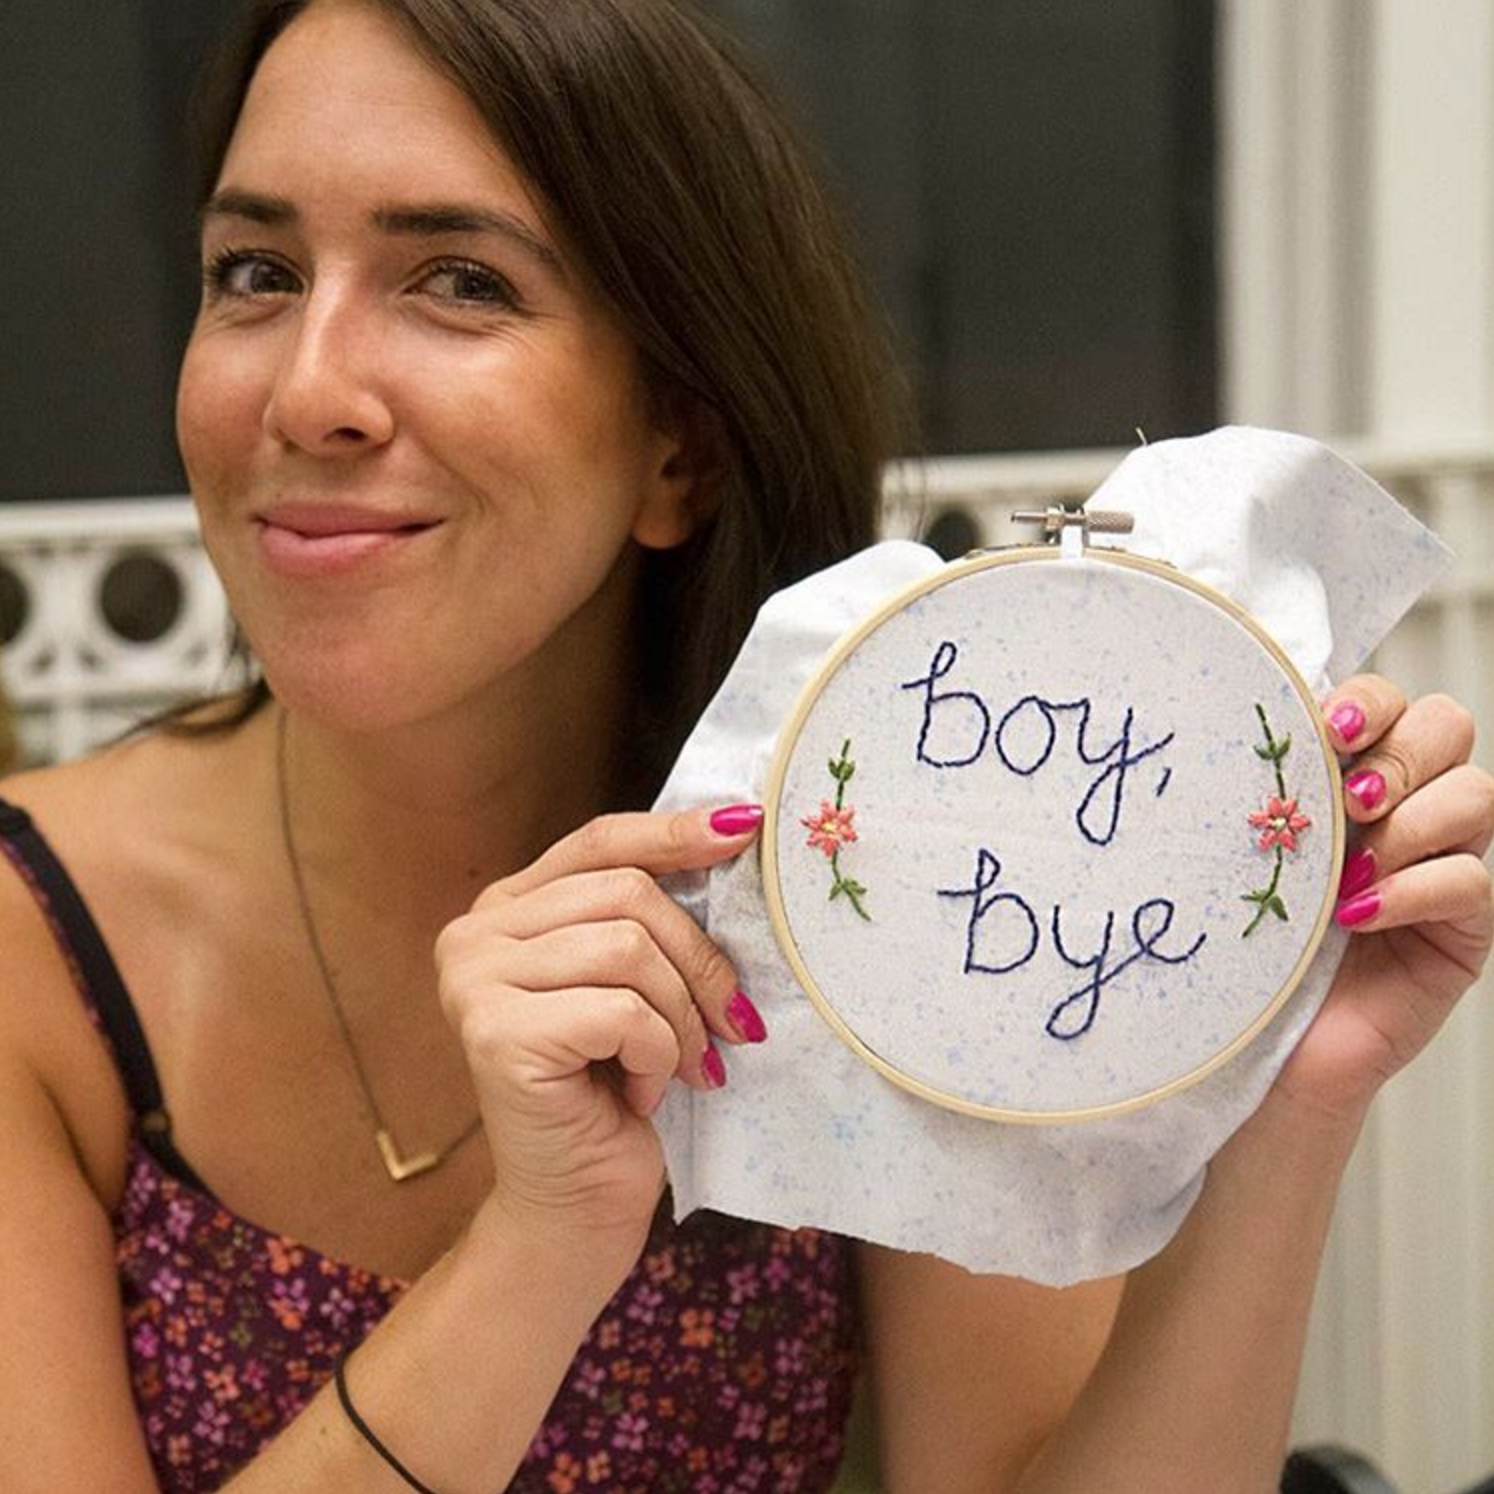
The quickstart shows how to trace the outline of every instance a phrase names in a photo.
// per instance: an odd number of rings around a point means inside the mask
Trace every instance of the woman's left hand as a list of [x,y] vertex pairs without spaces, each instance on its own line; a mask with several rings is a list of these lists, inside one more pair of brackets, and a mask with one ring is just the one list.
[[1277,1081],[1279,1089],[1309,1110],[1356,1123],[1376,1091],[1419,1053],[1479,975],[1494,941],[1494,897],[1484,857],[1494,837],[1494,778],[1469,762],[1475,728],[1467,710],[1445,695],[1431,695],[1409,703],[1392,683],[1376,675],[1354,677],[1332,693],[1323,706],[1335,746],[1355,756],[1344,772],[1351,837],[1335,919],[1353,935],[1326,1002]]

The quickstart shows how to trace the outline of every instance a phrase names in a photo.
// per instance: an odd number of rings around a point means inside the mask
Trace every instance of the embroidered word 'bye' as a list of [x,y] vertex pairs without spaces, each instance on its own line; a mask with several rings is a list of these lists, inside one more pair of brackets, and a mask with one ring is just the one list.
[[[1061,1041],[1072,1041],[1090,1030],[1097,1016],[1103,989],[1141,959],[1177,966],[1191,960],[1208,939],[1202,932],[1185,951],[1170,954],[1157,947],[1171,930],[1177,905],[1163,896],[1139,903],[1130,917],[1131,950],[1109,965],[1116,920],[1115,910],[1107,911],[1098,950],[1086,957],[1078,957],[1064,941],[1064,908],[1053,905],[1049,931],[1055,953],[1067,967],[1089,973],[1085,983],[1056,1002],[1044,1026],[1049,1035]],[[1024,967],[1036,956],[1041,941],[1039,920],[1031,904],[1014,890],[995,891],[1003,866],[992,850],[979,849],[973,886],[939,891],[941,897],[972,899],[963,966],[965,974],[1003,975]]]
[[[1034,694],[1025,695],[996,720],[991,707],[975,690],[939,689],[939,683],[954,669],[959,657],[958,645],[946,639],[936,647],[927,673],[899,685],[901,690],[922,691],[922,719],[915,750],[918,763],[940,770],[964,769],[976,763],[990,749],[1007,770],[1020,777],[1032,777],[1048,763],[1057,747],[1060,717],[1072,713],[1076,718],[1075,749],[1082,764],[1102,769],[1089,784],[1073,815],[1083,839],[1100,848],[1110,844],[1118,830],[1129,771],[1172,744],[1176,733],[1171,731],[1152,743],[1134,743],[1135,709],[1127,705],[1118,736],[1102,748],[1090,742],[1095,707],[1088,696],[1069,701],[1051,701]],[[1164,793],[1172,775],[1166,769],[1155,792]]]

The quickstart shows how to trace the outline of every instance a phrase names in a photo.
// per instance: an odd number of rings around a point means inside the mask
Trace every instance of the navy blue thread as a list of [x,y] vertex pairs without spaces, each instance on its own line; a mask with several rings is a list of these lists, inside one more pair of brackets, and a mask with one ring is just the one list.
[[[1079,703],[1053,703],[1031,694],[1017,701],[1003,716],[995,731],[994,742],[997,754],[1004,765],[1013,773],[1024,777],[1031,776],[1040,770],[1050,759],[1056,742],[1057,728],[1054,719],[1054,711],[1073,709]],[[1030,767],[1024,768],[1012,761],[1004,746],[1004,733],[1011,720],[1030,705],[1036,705],[1047,726],[1047,745]]]
[[[1053,702],[1032,693],[1021,698],[1003,714],[993,733],[990,708],[978,693],[971,691],[936,691],[936,683],[950,673],[959,659],[958,645],[946,639],[937,645],[927,674],[899,684],[899,690],[923,690],[923,715],[917,745],[917,762],[943,770],[974,765],[990,742],[1003,765],[1016,776],[1031,777],[1049,762],[1057,742],[1057,712],[1078,712],[1075,745],[1080,760],[1088,766],[1107,766],[1089,786],[1073,817],[1083,839],[1097,847],[1109,846],[1117,834],[1124,802],[1126,777],[1130,770],[1170,745],[1177,738],[1174,731],[1133,753],[1130,740],[1135,720],[1135,707],[1127,706],[1119,736],[1101,751],[1091,751],[1088,738],[1094,712],[1092,698]],[[928,755],[928,741],[933,725],[935,707],[949,701],[965,701],[979,713],[980,731],[975,747],[964,757],[939,758]],[[1021,713],[1033,707],[1039,711],[1047,729],[1046,744],[1028,766],[1013,760],[1005,744],[1006,729]],[[1168,767],[1155,794],[1160,798],[1172,776]],[[1091,817],[1098,798],[1102,806],[1097,823]]]
[[[954,898],[968,897],[973,899],[971,915],[967,925],[966,948],[963,973],[1005,974],[1020,968],[1031,960],[1035,954],[1039,940],[1037,919],[1030,906],[1017,893],[1001,893],[982,902],[984,894],[994,887],[1001,874],[1002,866],[998,858],[985,847],[978,851],[975,887],[971,888],[939,890],[937,896]],[[1029,923],[1029,940],[1027,950],[1016,959],[1003,965],[984,965],[975,958],[975,940],[980,924],[991,908],[1004,900],[1015,903]]]
[[[1056,952],[1070,968],[1092,971],[1091,979],[1056,1003],[1045,1024],[1045,1031],[1058,1041],[1071,1042],[1091,1030],[1098,1015],[1102,990],[1139,960],[1148,959],[1176,967],[1194,958],[1209,936],[1201,932],[1187,950],[1174,955],[1158,950],[1156,946],[1169,933],[1177,911],[1174,901],[1159,896],[1137,906],[1130,921],[1134,951],[1106,972],[1105,961],[1110,951],[1116,914],[1108,910],[1099,953],[1082,960],[1069,953],[1062,936],[1062,906],[1054,904],[1050,928]],[[967,923],[963,974],[1007,974],[1023,967],[1035,957],[1039,941],[1038,919],[1029,902],[1013,891],[986,897],[1001,877],[1002,863],[991,850],[979,848],[974,887],[937,890],[938,897],[972,898],[971,914]],[[1012,903],[1028,923],[1028,944],[1021,956],[999,965],[984,964],[975,958],[975,940],[981,924],[991,909],[1001,902]],[[1066,1015],[1077,1002],[1087,1002],[1080,1025],[1066,1027]],[[1161,924],[1149,931],[1142,928],[1155,910],[1162,910]]]
[[[982,700],[976,693],[965,691],[935,692],[935,684],[952,670],[958,659],[959,650],[954,642],[946,640],[937,646],[928,674],[900,684],[899,688],[905,690],[924,688],[923,720],[918,741],[917,761],[939,769],[967,766],[975,762],[985,750],[990,733],[990,712]],[[927,742],[933,723],[933,706],[952,700],[966,700],[979,711],[982,723],[979,741],[974,750],[965,758],[938,759],[927,756]]]
[[[1049,1034],[1063,1041],[1071,1041],[1089,1031],[1097,1014],[1100,990],[1141,959],[1151,959],[1170,965],[1179,965],[1191,960],[1207,940],[1207,933],[1200,933],[1192,945],[1182,954],[1170,955],[1156,950],[1155,946],[1170,930],[1177,906],[1167,898],[1154,898],[1138,906],[1132,916],[1132,937],[1136,947],[1134,952],[1104,974],[1097,971],[1093,981],[1068,996],[1055,1007],[1046,1025]],[[1056,1031],[1066,1007],[1092,993],[1092,1000],[1084,1023],[1072,1032]],[[1150,909],[1165,908],[1165,916],[1161,927],[1148,936],[1141,932],[1141,919]],[[1059,908],[1054,909],[1054,935],[1061,957],[1077,968],[1086,968],[1090,962],[1079,963],[1070,959],[1064,951],[1058,934]],[[1107,916],[1105,950],[1107,952],[1114,912]]]
[[[1064,963],[1075,969],[1092,971],[1091,980],[1083,987],[1072,993],[1055,1007],[1044,1026],[1049,1035],[1063,1041],[1071,1041],[1089,1030],[1097,1015],[1101,990],[1107,979],[1104,975],[1104,964],[1109,953],[1115,920],[1114,910],[1107,911],[1104,932],[1099,952],[1089,960],[1078,960],[1071,956],[1065,947],[1061,931],[1061,907],[1054,904],[1051,931],[1055,949]],[[1072,1031],[1061,1031],[1063,1015],[1069,1007],[1088,995],[1090,1001],[1081,1025]]]
[[[1110,753],[1120,746],[1122,754],[1119,760],[1110,764],[1091,785],[1075,814],[1075,821],[1081,833],[1091,844],[1101,847],[1108,845],[1117,833],[1123,804],[1126,774],[1132,768],[1166,747],[1175,739],[1176,733],[1171,732],[1133,756],[1128,753],[1130,728],[1134,712],[1128,707],[1122,738],[1110,748]],[[1114,792],[1111,802],[1108,826],[1102,834],[1093,833],[1085,820],[1093,800],[1113,774],[1115,779]],[[1084,759],[1091,763],[1105,761],[1104,757],[1096,760]]]

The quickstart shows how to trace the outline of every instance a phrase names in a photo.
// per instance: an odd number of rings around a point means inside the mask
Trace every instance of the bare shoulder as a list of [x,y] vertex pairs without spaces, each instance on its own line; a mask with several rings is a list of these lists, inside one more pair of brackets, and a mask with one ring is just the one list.
[[[111,1204],[123,1185],[128,1112],[119,1078],[88,1015],[75,971],[56,935],[43,894],[29,869],[0,857],[0,1062],[16,1075],[16,1085],[32,1084],[55,1112],[66,1133],[75,1160],[100,1202]],[[27,812],[39,828],[66,822],[79,812],[83,773],[72,766],[24,773],[0,781],[0,796]]]
[[949,1492],[1010,1488],[1043,1441],[1069,1411],[1105,1348],[1124,1282],[1114,1277],[1057,1289],[1010,1277],[974,1275],[933,1257],[863,1245],[860,1260],[867,1342],[876,1396],[885,1485],[891,1492],[938,1487]]
[[[124,1359],[109,1214],[122,1188],[128,1118],[118,1079],[37,899],[7,858],[0,858],[0,1124],[7,1143],[0,1153],[0,1272],[6,1284],[6,1353],[0,1356],[0,1396],[10,1426],[30,1429],[26,1438],[0,1436],[0,1484],[8,1489],[101,1488],[142,1491],[154,1487],[122,1367]],[[27,807],[51,805],[52,784],[13,778],[0,784],[0,793]]]
[[[0,796],[27,814],[110,939],[128,951],[163,942],[136,937],[151,921],[166,929],[178,914],[171,905],[189,886],[198,848],[192,844],[193,802],[209,793],[200,755],[187,744],[153,736],[125,743],[80,761],[0,778]],[[111,1208],[123,1187],[129,1118],[122,1085],[107,1047],[89,1015],[76,971],[60,942],[45,899],[29,874],[7,857],[0,857],[0,1056],[39,1084],[58,1113],[90,1188]]]

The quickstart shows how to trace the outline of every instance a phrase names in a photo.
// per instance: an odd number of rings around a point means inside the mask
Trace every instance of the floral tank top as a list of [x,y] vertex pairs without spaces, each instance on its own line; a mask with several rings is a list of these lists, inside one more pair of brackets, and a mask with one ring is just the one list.
[[[661,1206],[640,1262],[592,1327],[507,1494],[821,1494],[831,1486],[841,1454],[858,1356],[853,1265],[848,1242],[813,1230],[787,1231],[700,1212],[676,1226]],[[102,937],[73,884],[25,813],[0,799],[0,848],[41,904],[92,1017],[113,1052],[133,1113],[125,1190],[112,1217],[129,1369],[139,1417],[163,1494],[217,1490],[283,1428],[330,1378],[338,1357],[373,1329],[408,1285],[337,1260],[240,1217],[220,1202],[175,1151],[155,1069],[136,1014]]]

